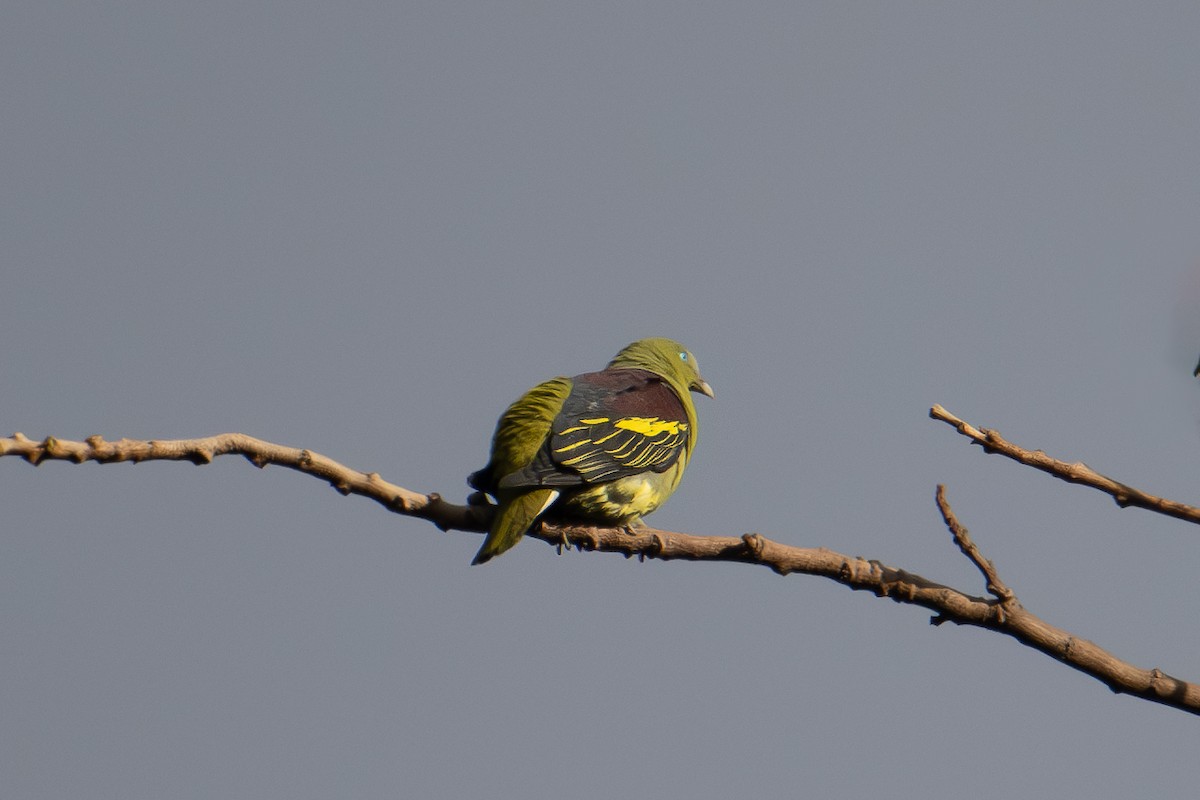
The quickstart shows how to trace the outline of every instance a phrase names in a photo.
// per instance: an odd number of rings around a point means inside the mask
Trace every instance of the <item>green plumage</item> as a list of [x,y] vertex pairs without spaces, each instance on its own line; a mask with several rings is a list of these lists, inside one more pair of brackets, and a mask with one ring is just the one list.
[[712,397],[712,390],[701,377],[693,355],[675,341],[661,338],[642,339],[624,348],[603,371],[553,379],[533,387],[507,409],[496,426],[489,463],[468,479],[471,486],[494,497],[497,505],[490,530],[473,563],[483,563],[514,546],[543,514],[599,524],[632,525],[661,505],[676,488],[696,444],[697,420],[689,392],[695,391]]

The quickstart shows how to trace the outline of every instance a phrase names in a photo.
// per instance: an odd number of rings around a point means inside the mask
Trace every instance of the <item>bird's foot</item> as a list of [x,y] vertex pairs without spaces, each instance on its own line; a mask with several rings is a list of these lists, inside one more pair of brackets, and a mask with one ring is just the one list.
[[[564,529],[560,528],[556,531],[558,540],[554,542],[558,555],[562,555],[564,550],[569,551],[573,548]],[[545,532],[546,526],[543,521],[539,519],[535,524],[539,532]]]
[[561,530],[559,532],[559,540],[556,545],[558,555],[562,555],[564,551],[570,551],[572,548],[571,544],[565,532]]

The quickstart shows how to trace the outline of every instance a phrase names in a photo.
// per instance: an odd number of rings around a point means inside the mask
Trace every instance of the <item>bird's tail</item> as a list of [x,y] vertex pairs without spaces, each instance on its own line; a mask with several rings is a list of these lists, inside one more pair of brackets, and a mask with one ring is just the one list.
[[496,511],[488,534],[482,546],[473,560],[472,564],[481,564],[506,551],[516,544],[540,516],[559,495],[559,491],[551,489],[536,489],[510,498],[502,499]]

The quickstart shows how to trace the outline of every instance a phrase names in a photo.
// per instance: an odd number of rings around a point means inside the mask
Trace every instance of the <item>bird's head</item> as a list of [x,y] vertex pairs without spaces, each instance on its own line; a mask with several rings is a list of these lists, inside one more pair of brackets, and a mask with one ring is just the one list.
[[666,338],[655,337],[638,340],[623,348],[609,364],[607,368],[631,368],[648,370],[664,377],[676,385],[712,398],[714,394],[712,388],[701,376],[695,357],[687,349],[677,342]]

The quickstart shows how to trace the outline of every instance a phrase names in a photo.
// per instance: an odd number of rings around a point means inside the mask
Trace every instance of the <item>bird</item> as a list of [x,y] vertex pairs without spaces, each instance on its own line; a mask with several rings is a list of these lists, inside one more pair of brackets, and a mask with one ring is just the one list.
[[602,371],[551,379],[533,387],[507,408],[496,425],[488,464],[468,477],[469,486],[495,499],[496,505],[486,538],[471,564],[482,564],[513,547],[543,516],[627,528],[641,524],[641,518],[659,508],[676,489],[697,442],[697,418],[691,391],[713,398],[713,389],[701,376],[695,357],[682,345],[671,339],[656,337],[637,340],[619,351]]

